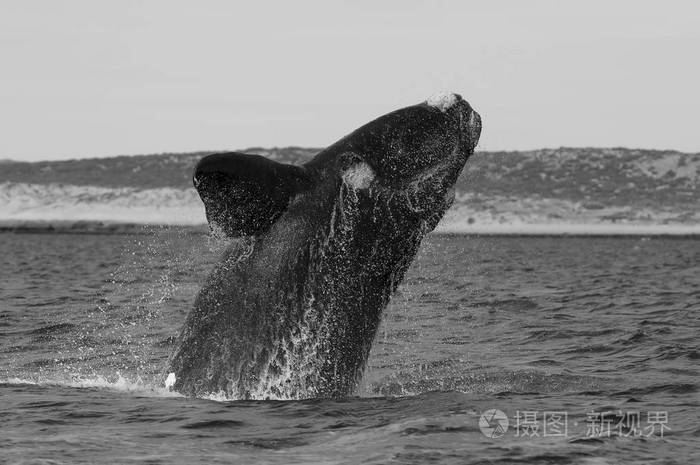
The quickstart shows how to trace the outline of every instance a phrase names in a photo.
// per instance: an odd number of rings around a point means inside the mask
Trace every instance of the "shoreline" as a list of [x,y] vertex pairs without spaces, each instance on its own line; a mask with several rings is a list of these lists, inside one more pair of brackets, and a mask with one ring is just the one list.
[[[700,238],[700,224],[641,224],[587,223],[529,223],[507,224],[463,224],[447,223],[439,226],[429,234],[449,236],[539,237],[655,237]],[[150,234],[165,230],[176,229],[188,234],[209,234],[208,225],[203,223],[150,223],[82,220],[78,221],[64,220],[57,221],[45,220],[0,220],[0,233],[29,234],[123,234],[127,235]]]

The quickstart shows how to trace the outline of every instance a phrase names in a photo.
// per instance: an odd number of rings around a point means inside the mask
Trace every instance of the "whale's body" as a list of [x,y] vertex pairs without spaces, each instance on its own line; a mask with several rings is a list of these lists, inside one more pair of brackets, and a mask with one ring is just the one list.
[[302,166],[285,165],[250,154],[215,154],[201,160],[195,171],[194,182],[205,205],[209,222],[229,236],[244,238],[233,243],[200,292],[182,330],[171,363],[175,390],[195,397],[219,392],[234,398],[284,398],[341,397],[353,393],[361,376],[385,306],[408,268],[425,234],[432,230],[453,201],[455,181],[478,140],[481,127],[480,118],[462,98],[452,93],[434,103],[430,101],[390,113],[356,130]]

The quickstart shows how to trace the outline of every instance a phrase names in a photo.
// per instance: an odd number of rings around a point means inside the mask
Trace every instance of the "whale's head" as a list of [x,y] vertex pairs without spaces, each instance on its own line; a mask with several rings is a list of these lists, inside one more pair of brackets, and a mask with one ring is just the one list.
[[327,150],[333,158],[338,157],[341,164],[350,165],[357,163],[366,163],[382,184],[388,186],[393,185],[398,186],[418,179],[441,167],[463,165],[478,143],[481,130],[481,117],[459,94],[438,94],[420,104],[401,109],[383,116],[361,127],[332,146]]
[[405,228],[411,219],[423,222],[422,227],[431,231],[454,199],[454,185],[469,156],[473,153],[478,142],[481,130],[481,118],[465,99],[456,94],[438,94],[424,102],[389,113],[361,127],[324,151],[308,164],[309,169],[323,170],[328,178],[332,171],[343,185],[368,203],[374,203],[373,214],[392,220],[402,219],[398,223]]

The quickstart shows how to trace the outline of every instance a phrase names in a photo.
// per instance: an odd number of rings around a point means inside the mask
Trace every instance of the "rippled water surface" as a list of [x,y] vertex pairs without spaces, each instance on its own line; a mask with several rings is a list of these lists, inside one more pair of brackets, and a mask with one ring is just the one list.
[[[223,399],[187,399],[162,388],[174,340],[198,290],[225,245],[199,234],[177,229],[154,229],[139,235],[0,234],[0,462],[79,463],[113,462],[124,463],[617,463],[698,463],[700,459],[700,240],[649,238],[556,238],[429,236],[385,315],[372,352],[363,384],[355,397],[344,400],[268,401],[230,401]],[[478,427],[481,414],[490,409],[503,411],[508,427],[496,417]]]

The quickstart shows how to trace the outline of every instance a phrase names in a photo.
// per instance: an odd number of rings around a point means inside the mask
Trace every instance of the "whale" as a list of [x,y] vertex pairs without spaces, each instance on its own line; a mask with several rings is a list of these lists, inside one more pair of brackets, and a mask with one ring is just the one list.
[[189,397],[221,395],[229,399],[274,399],[343,398],[357,391],[384,310],[414,258],[425,235],[434,229],[455,198],[454,184],[476,146],[481,132],[481,117],[459,94],[445,93],[379,117],[347,135],[301,165],[284,164],[258,155],[239,153],[216,153],[202,158],[194,168],[193,183],[203,203],[210,228],[230,239],[230,244],[203,285],[183,325],[170,358],[166,386]]

